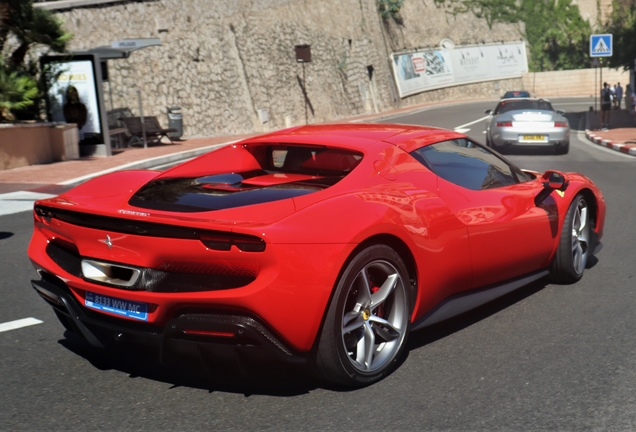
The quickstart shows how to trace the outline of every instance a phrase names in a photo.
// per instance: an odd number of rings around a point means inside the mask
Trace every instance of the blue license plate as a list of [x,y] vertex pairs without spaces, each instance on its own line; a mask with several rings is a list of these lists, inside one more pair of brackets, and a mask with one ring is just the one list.
[[147,304],[103,295],[86,291],[85,306],[94,309],[144,321],[148,321],[148,308]]

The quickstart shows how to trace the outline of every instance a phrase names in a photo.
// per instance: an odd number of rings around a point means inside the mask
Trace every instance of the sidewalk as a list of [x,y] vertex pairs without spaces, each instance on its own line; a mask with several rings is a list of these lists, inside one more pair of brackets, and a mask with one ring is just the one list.
[[630,155],[636,156],[636,121],[634,115],[625,110],[612,110],[610,116],[610,126],[608,130],[600,130],[600,116],[599,112],[588,111],[585,132],[588,139],[593,143]]
[[145,149],[136,147],[121,149],[113,149],[113,157],[90,157],[48,164],[26,166],[7,170],[0,171],[0,194],[17,191],[28,191],[57,194],[68,187],[98,175],[123,169],[141,169],[191,158],[205,153],[220,145],[245,138],[254,134],[232,136],[201,138],[192,138],[174,145],[170,144],[149,147]]

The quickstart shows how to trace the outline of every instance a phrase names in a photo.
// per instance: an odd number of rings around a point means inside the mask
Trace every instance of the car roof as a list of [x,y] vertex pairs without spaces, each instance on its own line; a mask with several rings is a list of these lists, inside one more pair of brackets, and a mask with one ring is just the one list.
[[533,101],[537,101],[550,102],[550,100],[545,98],[530,97],[526,97],[522,98],[517,97],[515,98],[507,98],[503,99],[498,103],[508,102],[512,102]]
[[244,144],[257,143],[271,143],[317,145],[334,146],[356,150],[361,150],[379,142],[385,142],[402,148],[406,151],[411,151],[424,145],[448,139],[464,138],[465,136],[456,132],[433,127],[411,125],[380,123],[345,123],[343,124],[332,124],[310,125],[287,129],[260,136],[249,138],[243,142]]

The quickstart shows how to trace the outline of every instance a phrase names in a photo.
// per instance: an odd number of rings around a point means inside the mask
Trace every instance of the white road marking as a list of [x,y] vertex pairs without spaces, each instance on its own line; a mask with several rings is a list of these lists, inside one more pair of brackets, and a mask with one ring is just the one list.
[[0,216],[31,210],[33,209],[33,204],[36,200],[54,197],[55,195],[25,191],[20,191],[16,192],[12,192],[3,194],[0,194]]
[[487,115],[474,121],[455,127],[454,130],[460,133],[464,133],[471,130],[470,129],[465,127],[470,126],[477,123],[485,120],[489,118],[490,116],[491,115]]
[[0,323],[0,332],[3,332],[17,329],[42,323],[43,321],[42,321],[32,317],[13,321],[4,323]]

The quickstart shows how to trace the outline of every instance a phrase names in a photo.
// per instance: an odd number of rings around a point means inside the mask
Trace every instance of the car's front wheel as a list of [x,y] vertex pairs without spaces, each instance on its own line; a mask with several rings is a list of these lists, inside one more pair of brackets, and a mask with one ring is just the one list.
[[371,384],[383,378],[391,372],[404,347],[409,329],[411,306],[411,290],[406,266],[398,254],[390,247],[383,245],[372,245],[356,254],[345,267],[336,285],[334,294],[326,314],[315,355],[316,366],[323,377],[331,382],[347,386],[359,387]]
[[591,215],[591,210],[584,196],[580,194],[575,197],[570,206],[566,215],[561,232],[560,239],[556,255],[552,264],[551,273],[551,278],[554,282],[567,284],[576,282],[581,279],[586,266],[588,258],[591,252],[590,245],[592,224]]

